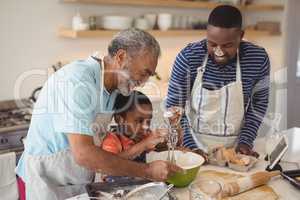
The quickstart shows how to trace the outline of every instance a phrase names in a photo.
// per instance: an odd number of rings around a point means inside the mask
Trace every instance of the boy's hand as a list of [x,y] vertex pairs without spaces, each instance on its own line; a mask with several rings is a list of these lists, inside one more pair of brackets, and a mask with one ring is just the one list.
[[147,151],[150,150],[154,150],[157,144],[158,145],[159,143],[163,143],[165,141],[165,137],[158,132],[153,132],[149,134],[142,142],[145,146],[145,150]]
[[[182,146],[183,140],[183,130],[182,128],[178,128],[176,129],[178,134],[178,139],[177,146]],[[156,132],[159,132],[157,133],[165,137],[167,141],[167,137],[169,133],[169,130],[167,129],[157,129]]]

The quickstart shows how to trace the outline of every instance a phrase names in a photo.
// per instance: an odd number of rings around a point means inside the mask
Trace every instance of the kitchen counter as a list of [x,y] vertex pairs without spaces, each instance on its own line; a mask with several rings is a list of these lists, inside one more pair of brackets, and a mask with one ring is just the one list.
[[[272,187],[279,197],[279,200],[299,200],[300,196],[300,191],[295,188],[291,185],[287,181],[280,177],[276,177],[270,181],[268,185]],[[201,167],[201,171],[209,170],[213,170],[231,173],[236,173],[240,174],[245,175],[251,174],[255,172],[264,170],[267,166],[267,162],[262,160],[260,160],[255,167],[255,168],[251,169],[248,173],[239,173],[234,171],[227,168],[218,167],[209,165]],[[189,192],[187,188],[181,188],[183,189],[176,188],[174,193],[178,198],[180,200],[188,200],[189,198]]]
[[[300,198],[300,190],[298,190],[294,187],[287,181],[280,177],[276,177],[270,181],[268,185],[272,187],[279,197],[279,200],[299,200]],[[265,139],[263,138],[258,138],[256,141],[255,145],[255,149],[259,152],[261,156],[259,161],[253,169],[246,173],[242,173],[236,172],[228,168],[219,167],[210,165],[206,165],[202,167],[201,167],[200,171],[209,170],[213,170],[225,172],[236,173],[243,175],[246,175],[251,174],[255,172],[264,170],[267,166],[267,162],[263,160],[264,154],[265,143]],[[188,188],[176,188],[174,194],[177,196],[178,200],[189,200],[189,193]],[[289,163],[282,163],[283,170],[296,169],[300,167],[295,164]],[[87,194],[83,194],[83,195],[72,198],[72,200],[88,200]]]
[[[200,168],[200,171],[211,170],[222,171],[220,172],[237,173],[243,175],[248,175],[256,172],[265,170],[268,164],[263,158],[265,157],[265,138],[258,138],[255,143],[255,148],[260,154],[260,159],[258,163],[248,172],[244,173],[236,172],[228,168],[214,166],[210,165],[206,165]],[[300,190],[298,190],[294,187],[287,181],[280,177],[276,177],[270,181],[268,185],[272,187],[279,197],[279,200],[299,200],[300,198]],[[176,188],[175,190],[175,194],[178,198],[180,200],[188,200],[189,198],[189,193],[187,188],[181,188],[183,189]],[[282,166],[284,170],[296,169],[299,168],[299,165],[290,163],[280,163]]]

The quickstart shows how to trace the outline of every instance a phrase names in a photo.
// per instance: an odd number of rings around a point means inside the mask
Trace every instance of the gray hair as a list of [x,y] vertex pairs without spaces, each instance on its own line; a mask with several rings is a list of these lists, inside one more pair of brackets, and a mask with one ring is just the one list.
[[139,53],[143,51],[149,51],[156,58],[160,57],[161,51],[160,46],[156,39],[150,34],[148,32],[141,30],[133,28],[132,28],[121,31],[114,36],[108,47],[108,52],[110,56],[115,56],[118,50],[122,49],[124,50],[131,56],[136,53]]

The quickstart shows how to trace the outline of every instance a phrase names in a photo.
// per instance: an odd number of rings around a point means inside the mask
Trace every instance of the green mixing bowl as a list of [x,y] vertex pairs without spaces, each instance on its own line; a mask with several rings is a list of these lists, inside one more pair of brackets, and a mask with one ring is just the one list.
[[[184,172],[176,173],[167,180],[168,183],[174,184],[175,187],[185,187],[189,185],[196,177],[201,165],[205,162],[205,160],[202,156],[192,152],[184,152],[176,150],[175,152],[174,150],[176,160],[176,164],[180,167],[184,169]],[[148,154],[147,154],[146,158],[147,162],[150,162],[158,160],[167,160],[168,151],[165,151],[161,152],[152,152]]]

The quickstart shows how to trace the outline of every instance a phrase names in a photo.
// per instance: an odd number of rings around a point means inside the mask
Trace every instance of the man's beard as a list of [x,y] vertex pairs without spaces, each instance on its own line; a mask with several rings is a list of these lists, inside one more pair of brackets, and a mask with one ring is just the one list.
[[229,60],[227,55],[218,47],[217,47],[213,49],[213,53],[212,56],[215,63],[219,65],[224,65],[228,63],[228,59]]
[[130,74],[128,68],[128,66],[125,66],[120,73],[122,73],[122,74],[118,76],[122,76],[123,81],[119,81],[118,85],[118,89],[119,93],[120,93],[124,96],[129,96],[132,91],[131,91],[130,87],[132,84],[132,80],[130,78]]

